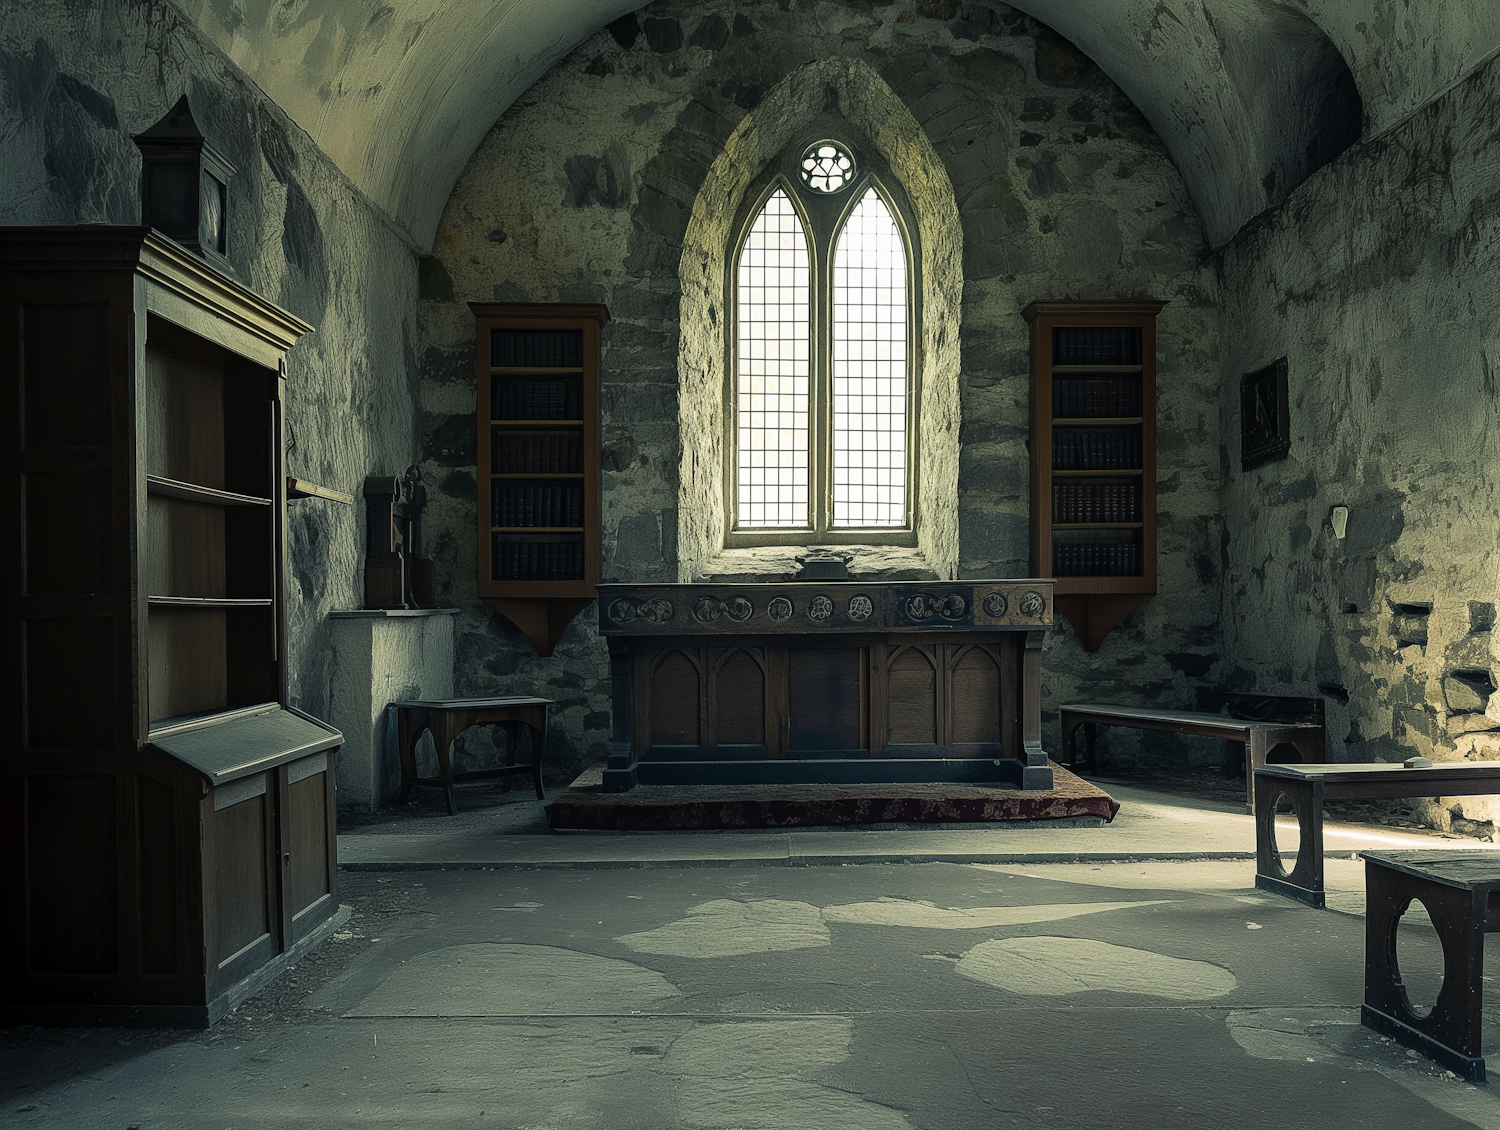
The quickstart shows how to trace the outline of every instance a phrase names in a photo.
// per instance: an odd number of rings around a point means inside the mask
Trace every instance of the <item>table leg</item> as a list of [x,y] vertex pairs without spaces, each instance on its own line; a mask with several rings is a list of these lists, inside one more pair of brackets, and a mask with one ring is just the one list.
[[532,758],[533,782],[538,800],[544,799],[544,792],[542,780],[542,765],[546,745],[548,721],[546,706],[538,708],[540,725],[532,724]]
[[[1448,887],[1366,860],[1366,938],[1364,1003],[1361,1012],[1361,1023],[1427,1056],[1471,1082],[1483,1084],[1486,1078],[1481,1044],[1484,924],[1488,891]],[[1399,921],[1418,894],[1426,908],[1442,944],[1444,967],[1443,985],[1430,1012],[1424,1017],[1415,1014],[1400,975],[1396,944]]]
[[[510,720],[499,723],[506,735],[506,748],[502,765],[507,768],[516,764],[516,760],[520,738],[521,722]],[[511,790],[513,776],[507,773],[503,778],[501,792],[507,792]]]
[[421,720],[412,716],[414,712],[407,708],[397,708],[398,734],[398,749],[401,767],[401,778],[400,803],[404,805],[409,801],[412,788],[417,774],[415,756],[415,744],[419,737],[423,727],[417,723]]
[[1097,757],[1097,724],[1093,722],[1085,722],[1083,726],[1084,732],[1086,758],[1090,774],[1096,774],[1098,770]]
[[[1256,887],[1288,896],[1318,908],[1325,906],[1322,815],[1323,785],[1321,780],[1306,781],[1283,779],[1257,773],[1254,777],[1257,848]],[[1289,872],[1285,866],[1276,843],[1275,823],[1277,799],[1284,795],[1289,800],[1299,823],[1299,844],[1297,862]]]
[[444,791],[450,816],[457,814],[456,795],[454,784],[451,747],[458,734],[466,727],[457,725],[453,716],[445,711],[434,730],[435,744]]
[[1244,771],[1246,764],[1246,747],[1244,742],[1232,739],[1225,739],[1225,750],[1224,776],[1232,778]]
[[1256,806],[1254,786],[1254,770],[1267,764],[1269,749],[1268,731],[1261,727],[1250,727],[1246,748],[1247,759],[1245,763],[1247,811],[1254,813]]
[[1082,723],[1074,720],[1072,716],[1064,712],[1061,718],[1062,747],[1067,751],[1069,759],[1068,764],[1070,768],[1076,769],[1078,764],[1078,757],[1076,741],[1078,731]]

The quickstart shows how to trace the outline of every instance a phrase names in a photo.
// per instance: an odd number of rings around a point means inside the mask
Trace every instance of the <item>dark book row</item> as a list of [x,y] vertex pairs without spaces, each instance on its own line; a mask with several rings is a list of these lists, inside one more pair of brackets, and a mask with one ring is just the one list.
[[536,526],[541,527],[578,527],[582,526],[583,486],[506,485],[496,483],[492,489],[492,525],[498,527]]
[[578,420],[582,418],[582,380],[574,378],[543,380],[519,380],[495,378],[492,389],[492,420]]
[[584,548],[581,541],[524,542],[504,539],[498,533],[494,538],[492,566],[494,580],[579,580],[584,578]]
[[577,330],[550,331],[497,329],[493,331],[491,364],[496,367],[582,367],[582,332]]
[[1053,545],[1053,574],[1059,577],[1082,576],[1142,576],[1142,547],[1135,543],[1067,543]]
[[1054,365],[1136,365],[1142,363],[1143,343],[1142,329],[1138,327],[1057,327],[1054,331]]
[[583,471],[582,434],[577,431],[514,431],[496,428],[492,430],[492,474],[575,474]]
[[1139,485],[1111,484],[1068,481],[1055,483],[1053,489],[1054,523],[1113,523],[1136,522],[1141,520],[1141,489]]
[[1064,429],[1053,432],[1053,470],[1132,470],[1141,468],[1142,454],[1141,438],[1139,433],[1121,430],[1107,430],[1093,431]]
[[1060,418],[1113,417],[1138,417],[1142,415],[1142,390],[1139,378],[1055,378],[1053,382],[1053,416]]

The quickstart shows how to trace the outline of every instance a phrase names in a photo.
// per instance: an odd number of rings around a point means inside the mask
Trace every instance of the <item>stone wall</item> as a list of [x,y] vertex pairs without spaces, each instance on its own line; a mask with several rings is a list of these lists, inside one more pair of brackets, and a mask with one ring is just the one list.
[[[900,4],[749,0],[691,4],[666,0],[622,20],[577,48],[506,112],[474,156],[450,200],[421,279],[420,423],[425,474],[435,490],[427,529],[438,560],[439,600],[465,609],[456,626],[458,694],[506,690],[547,694],[559,701],[553,762],[560,777],[603,754],[608,714],[604,655],[592,610],[579,617],[551,659],[539,659],[521,634],[475,598],[474,328],[467,301],[603,301],[615,315],[604,341],[604,575],[611,580],[679,580],[681,573],[723,575],[702,550],[713,541],[681,514],[697,462],[718,459],[685,441],[704,432],[688,403],[703,371],[694,361],[683,247],[711,170],[759,107],[812,64],[869,76],[907,108],[939,161],[957,207],[960,229],[943,234],[962,270],[958,319],[952,353],[959,434],[935,437],[956,460],[956,531],[922,548],[928,569],[954,559],[963,576],[1016,576],[1028,572],[1028,341],[1020,309],[1033,298],[1157,298],[1170,301],[1160,320],[1160,595],[1116,630],[1096,655],[1085,654],[1064,623],[1048,648],[1046,709],[1082,695],[1191,706],[1220,674],[1219,591],[1224,528],[1218,517],[1220,467],[1217,281],[1196,213],[1163,145],[1114,84],[1062,39],[1010,8],[937,0]],[[866,575],[892,575],[892,562],[872,553],[855,559]],[[750,576],[789,567],[783,554],[746,563]],[[1171,738],[1150,746],[1156,756],[1184,755]],[[835,89],[833,102],[855,115],[848,85]]]
[[[1500,705],[1492,706],[1500,464],[1496,371],[1500,363],[1500,185],[1494,163],[1500,148],[1500,66],[1492,62],[1456,88],[1315,175],[1283,207],[1237,239],[1223,254],[1222,427],[1226,525],[1225,648],[1236,658],[1226,681],[1263,690],[1326,695],[1332,721],[1331,754],[1341,760],[1398,760],[1417,753],[1439,759],[1500,757]],[[1239,456],[1239,377],[1284,355],[1289,363],[1291,447],[1288,459],[1243,473]],[[1496,800],[1470,800],[1418,806],[1428,821],[1447,827],[1454,815],[1486,822],[1500,814]],[[1346,538],[1336,540],[1328,517],[1337,504],[1350,507]]]
[[[100,4],[91,0],[7,0],[0,15],[0,224],[140,223],[140,156],[130,137],[152,125],[186,92],[200,127],[236,168],[229,206],[230,259],[241,282],[318,327],[290,353],[286,408],[289,473],[357,495],[366,473],[401,473],[414,456],[413,399],[416,256],[407,238],[366,202],[311,141],[163,0]],[[363,510],[312,499],[289,503],[291,702],[318,716],[329,715],[328,610],[362,605]]]

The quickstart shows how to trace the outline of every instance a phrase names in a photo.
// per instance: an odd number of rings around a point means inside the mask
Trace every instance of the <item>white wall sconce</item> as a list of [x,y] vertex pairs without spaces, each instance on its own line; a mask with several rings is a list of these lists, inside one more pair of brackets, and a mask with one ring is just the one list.
[[1345,539],[1349,514],[1349,507],[1342,505],[1332,507],[1330,518],[1330,522],[1336,539],[1341,540]]

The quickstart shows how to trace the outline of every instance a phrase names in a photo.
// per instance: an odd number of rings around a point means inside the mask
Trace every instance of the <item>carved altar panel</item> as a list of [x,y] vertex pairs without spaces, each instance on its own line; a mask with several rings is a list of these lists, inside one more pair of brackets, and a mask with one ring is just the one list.
[[763,746],[765,742],[766,679],[762,666],[753,653],[744,649],[732,649],[720,654],[715,671],[715,717],[714,744]]
[[701,713],[700,675],[697,663],[685,651],[674,649],[662,652],[654,658],[650,697],[650,734],[652,746],[665,745],[701,746],[700,729]]
[[887,701],[888,745],[937,745],[937,670],[931,648],[906,647],[894,650],[887,673]]
[[955,745],[1001,742],[1001,674],[997,656],[987,647],[975,646],[959,650],[950,677],[951,719],[951,742]]
[[866,709],[865,651],[859,648],[792,648],[789,654],[790,751],[850,751],[868,748],[863,725]]

